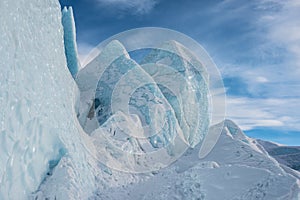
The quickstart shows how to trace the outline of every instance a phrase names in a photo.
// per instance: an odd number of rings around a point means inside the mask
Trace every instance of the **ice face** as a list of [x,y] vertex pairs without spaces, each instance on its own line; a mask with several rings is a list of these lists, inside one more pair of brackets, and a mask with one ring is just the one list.
[[[83,160],[85,154],[82,146],[81,128],[77,121],[74,109],[75,91],[76,85],[68,70],[64,54],[63,37],[63,29],[61,23],[61,13],[58,1],[44,1],[2,0],[0,8],[0,52],[1,56],[0,63],[0,106],[1,110],[0,119],[0,152],[0,199],[28,199],[28,195],[38,190],[39,185],[63,156],[68,158],[69,165],[73,165],[76,173],[72,174],[67,173],[64,179],[65,183],[76,182],[77,191],[92,191],[92,186],[88,168]],[[84,174],[85,179],[78,180],[79,174]],[[87,189],[83,185],[87,184]]]
[[[117,41],[112,41],[103,50],[99,55],[82,70],[78,73],[77,82],[81,92],[80,121],[87,132],[91,132],[101,125],[105,123],[112,114],[112,95],[115,90],[117,82],[129,71],[134,67],[143,69],[153,79],[152,86],[158,86],[159,90],[168,101],[183,132],[185,139],[189,145],[193,147],[201,141],[207,132],[209,124],[208,103],[208,85],[207,87],[208,76],[206,71],[200,62],[195,58],[191,52],[182,45],[174,41],[164,43],[161,48],[152,50],[140,63],[141,65],[136,64],[130,58],[122,44]],[[160,118],[152,112],[152,116],[146,113],[150,111],[150,107],[140,105],[142,101],[136,102],[136,99],[143,99],[151,103],[151,97],[148,96],[150,89],[148,84],[148,89],[142,88],[129,95],[140,95],[140,97],[128,99],[121,98],[117,99],[120,103],[115,103],[119,110],[129,107],[131,112],[139,116],[143,125],[149,123],[150,118],[155,119]],[[164,142],[171,136],[167,134],[162,137],[158,137],[153,134],[154,136],[149,138],[153,147],[164,146]],[[125,85],[145,77],[145,73],[138,74],[140,75],[127,81]],[[92,96],[95,92],[95,97]]]
[[208,75],[205,69],[202,65],[193,55],[189,50],[179,43],[174,41],[167,41],[160,48],[154,49],[147,55],[145,59],[141,61],[141,65],[144,70],[149,73],[158,84],[164,95],[172,106],[176,114],[177,119],[186,139],[191,147],[193,147],[202,141],[208,130],[209,125],[208,102]]
[[79,66],[79,62],[77,56],[76,34],[76,33],[74,20],[72,7],[67,8],[66,6],[62,11],[62,22],[64,33],[64,39],[65,53],[67,61],[67,65],[73,77],[74,78],[75,78],[78,71]]
[[[100,102],[98,107],[95,107],[98,121],[101,126],[108,118],[117,112],[130,113],[130,115],[135,115],[140,121],[145,131],[141,133],[134,133],[134,132],[127,134],[136,137],[148,137],[159,134],[161,133],[166,140],[162,145],[166,145],[175,138],[174,137],[178,131],[176,131],[176,125],[177,121],[172,108],[166,100],[153,79],[135,62],[131,59],[124,56],[118,58],[107,68],[99,79],[95,97]],[[175,130],[171,129],[171,124],[174,124]]]
[[80,93],[80,99],[78,107],[78,118],[81,125],[85,131],[89,134],[96,129],[99,125],[97,120],[95,116],[94,109],[97,103],[95,99],[95,91],[96,91],[99,79],[104,71],[114,60],[122,55],[128,57],[128,55],[125,49],[121,43],[117,41],[112,41],[107,45],[99,55],[86,66],[78,72],[78,74],[76,78],[76,82],[78,86]]
[[[202,65],[187,48],[175,41],[164,42],[159,49],[143,50],[144,58],[139,58],[138,63],[130,57],[124,46],[119,41],[113,40],[102,49],[86,67],[79,71],[76,81],[80,90],[79,120],[85,130],[92,138],[95,149],[99,153],[96,159],[112,168],[129,172],[142,172],[156,170],[166,166],[179,157],[189,145],[193,147],[201,141],[206,134],[209,126],[207,72]],[[160,154],[159,159],[154,157]],[[140,53],[136,52],[135,57]]]
[[[180,154],[175,151],[175,143],[182,143],[182,148],[188,147],[184,144],[181,129],[178,124],[175,114],[172,107],[166,99],[157,85],[150,75],[141,68],[135,61],[131,59],[127,52],[121,43],[117,41],[113,41],[109,43],[95,59],[79,72],[76,80],[79,86],[81,98],[79,108],[79,121],[87,132],[92,136],[95,147],[101,156],[105,154],[105,148],[109,149],[110,154],[107,158],[99,156],[99,160],[113,168],[122,165],[119,170],[132,172],[151,171],[151,164],[147,167],[137,164],[138,159],[147,163],[149,159],[146,154],[156,150],[152,148],[166,148],[162,155],[173,159]],[[135,155],[143,151],[143,155]]]

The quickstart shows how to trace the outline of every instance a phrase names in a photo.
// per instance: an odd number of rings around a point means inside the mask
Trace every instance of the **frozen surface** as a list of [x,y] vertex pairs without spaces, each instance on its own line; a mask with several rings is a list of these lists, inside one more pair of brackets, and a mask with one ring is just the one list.
[[[155,115],[156,124],[166,121],[170,122],[174,118],[184,114],[178,109],[166,116],[168,106],[179,105],[173,102],[171,90],[150,84],[157,81],[156,76],[152,76],[147,66],[139,67],[129,57],[123,46],[117,41],[111,42],[94,61],[91,65],[95,65],[96,69],[87,67],[80,71],[76,79],[78,88],[69,72],[66,61],[60,7],[57,1],[48,1],[2,0],[0,4],[0,55],[0,106],[2,110],[0,116],[0,152],[0,199],[152,199],[234,199],[244,200],[255,199],[274,200],[278,199],[299,200],[299,173],[281,165],[267,154],[264,148],[254,140],[245,136],[238,126],[228,120],[216,126],[222,129],[221,137],[209,155],[203,159],[198,158],[200,146],[196,145],[194,149],[189,149],[175,163],[164,169],[147,173],[134,174],[120,171],[105,165],[105,155],[109,153],[122,161],[126,164],[132,163],[134,167],[138,167],[140,157],[126,157],[113,149],[105,148],[99,149],[100,146],[110,145],[104,136],[110,134],[117,139],[122,139],[123,135],[118,133],[112,134],[110,130],[115,124],[125,132],[140,133],[142,127],[147,124],[149,115]],[[137,67],[135,72],[150,83],[133,93],[133,98],[129,99],[133,115],[129,117],[126,112],[113,112],[99,128],[99,121],[95,112],[90,112],[91,108],[97,108],[98,103],[95,99],[95,93],[102,73],[107,73],[104,66],[109,66],[120,57],[131,64],[123,67]],[[157,150],[153,144],[147,146],[139,140],[129,139],[127,145],[123,146],[122,152],[136,152],[140,153]],[[156,107],[158,101],[166,104],[160,113],[153,109],[147,111],[144,107],[151,106]],[[194,133],[190,135],[186,133],[185,137],[191,145],[200,139]],[[157,63],[155,58],[163,54],[154,52],[152,59],[160,66],[167,64],[168,59],[162,59]],[[176,44],[185,60],[192,62],[192,57]],[[146,93],[153,104],[143,101],[139,102],[135,99],[143,100],[140,93]],[[169,152],[167,147],[166,151],[159,155],[163,158],[168,158]],[[166,47],[171,51],[176,52],[172,43]],[[207,76],[199,76],[199,81],[205,81]],[[139,105],[142,110],[133,110]],[[181,58],[174,58],[179,62],[183,62]],[[197,96],[190,95],[194,101]],[[125,89],[119,92],[127,92],[125,85]],[[102,91],[108,92],[109,87]],[[191,108],[185,107],[183,111]],[[187,64],[182,63],[188,69]]]
[[68,7],[64,7],[62,11],[62,22],[64,33],[64,39],[65,53],[67,61],[67,65],[73,77],[74,78],[75,78],[78,71],[79,65],[77,50],[76,39],[76,34],[75,25],[72,7],[66,8]]
[[300,147],[298,146],[287,146],[281,145],[266,141],[260,140],[257,141],[266,149],[266,150],[269,154],[271,156],[275,158],[278,162],[287,166],[293,169],[300,171]]
[[[144,128],[144,132],[128,134],[131,135],[149,137],[151,145],[155,148],[166,146],[178,133],[176,126],[177,121],[187,144],[193,147],[201,141],[202,141],[208,130],[209,123],[208,98],[209,93],[207,83],[208,76],[206,71],[200,62],[182,45],[174,41],[165,42],[159,49],[152,49],[139,64],[132,60],[126,50],[120,42],[114,40],[107,44],[103,50],[85,67],[79,72],[76,81],[79,87],[80,91],[79,120],[86,132],[90,133],[98,127],[104,124],[117,111],[121,111],[137,117],[140,123]],[[170,130],[170,122],[176,129]],[[114,127],[109,130],[114,133]]]
[[[209,123],[207,73],[201,63],[182,45],[172,40],[161,45],[160,49],[151,49],[141,62],[137,63],[135,60],[131,59],[124,46],[118,40],[112,40],[103,49],[89,64],[79,71],[76,81],[80,90],[80,99],[78,111],[78,118],[85,131],[91,135],[94,140],[93,142],[98,153],[97,159],[113,168],[118,166],[119,170],[134,172],[143,172],[161,168],[176,160],[188,146],[193,147],[201,141],[208,131]],[[109,149],[110,154],[105,153],[105,149]]]
[[[49,1],[39,0],[35,1],[15,0],[1,0],[0,5],[0,52],[1,56],[0,63],[0,106],[1,110],[0,117],[0,152],[0,199],[28,199],[29,195],[39,189],[39,185],[60,161],[63,156],[68,157],[68,163],[74,167],[68,170],[64,177],[65,184],[70,184],[69,190],[74,189],[74,195],[87,193],[92,190],[89,168],[86,163],[82,144],[81,129],[77,122],[74,110],[74,102],[76,98],[76,85],[68,70],[64,54],[63,31],[61,23],[61,13],[58,1]],[[61,197],[68,194],[63,192],[64,186],[57,193],[61,192]]]
[[108,44],[99,56],[78,72],[76,79],[77,84],[80,91],[80,99],[78,107],[78,118],[81,125],[86,132],[90,134],[93,131],[98,128],[99,124],[97,120],[95,112],[94,112],[96,107],[95,103],[95,94],[97,87],[99,79],[106,68],[108,66],[117,58],[120,56],[124,56],[128,55],[125,49],[122,44],[117,41],[113,41]]
[[[172,106],[176,114],[178,121],[186,139],[191,147],[193,147],[202,141],[208,130],[209,123],[208,104],[208,75],[205,69],[200,62],[193,55],[188,49],[181,44],[175,41],[167,41],[160,48],[154,49],[142,60],[141,65],[144,70],[151,75],[158,84],[164,95],[168,100]],[[175,82],[169,80],[177,80]]]
[[[226,200],[279,200],[283,199],[290,200],[298,200],[300,196],[299,183],[297,172],[292,172],[288,169],[283,169],[276,161],[260,150],[261,146],[254,140],[245,136],[244,134],[233,122],[226,120],[220,139],[217,143],[212,152],[204,159],[198,159],[199,145],[193,149],[189,149],[179,160],[169,167],[158,172],[147,175],[140,175],[131,178],[132,182],[131,184],[110,185],[114,179],[125,175],[116,174],[113,170],[110,176],[112,180],[106,179],[108,187],[102,186],[102,184],[91,199],[142,199],[147,200],[158,199],[184,199],[219,200],[220,198]],[[139,181],[136,181],[137,177],[141,177]]]

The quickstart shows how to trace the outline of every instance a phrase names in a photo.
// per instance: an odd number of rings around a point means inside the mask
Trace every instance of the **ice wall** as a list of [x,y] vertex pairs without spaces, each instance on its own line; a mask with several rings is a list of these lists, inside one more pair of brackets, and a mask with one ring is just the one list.
[[64,7],[62,11],[62,24],[64,28],[64,37],[65,53],[67,60],[67,65],[73,77],[74,79],[78,71],[79,65],[77,54],[76,35],[75,25],[72,7],[66,8],[68,7]]
[[84,153],[82,142],[81,129],[77,122],[74,107],[76,85],[68,70],[64,54],[63,29],[61,22],[61,11],[58,1],[54,0],[49,1],[39,0],[32,1],[20,0],[0,0],[0,53],[1,57],[0,62],[0,151],[0,199],[28,199],[30,194],[37,191],[40,184],[45,178],[47,173],[58,163],[63,170],[61,159],[63,158],[65,165],[72,166],[66,170],[63,178],[64,186],[58,185],[56,199],[71,198],[71,192],[75,197],[82,198],[78,194],[84,195],[93,189],[90,173],[87,165],[88,159]]

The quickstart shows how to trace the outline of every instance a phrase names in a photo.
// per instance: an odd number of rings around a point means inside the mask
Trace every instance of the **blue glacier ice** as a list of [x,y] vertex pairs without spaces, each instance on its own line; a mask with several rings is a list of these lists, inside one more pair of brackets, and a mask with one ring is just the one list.
[[175,127],[176,127],[177,120],[173,112],[173,110],[164,97],[154,81],[137,63],[125,56],[120,56],[109,66],[104,71],[99,80],[95,96],[95,98],[99,100],[100,104],[96,109],[96,113],[99,124],[102,125],[111,116],[117,112],[129,113],[138,116],[145,131],[142,133],[127,133],[130,135],[137,135],[145,137],[161,134],[163,138],[165,138],[165,143],[160,145],[166,145],[173,140],[177,132]]
[[75,79],[79,89],[80,93],[80,100],[78,103],[78,118],[79,122],[85,131],[89,134],[97,128],[100,127],[96,117],[95,111],[95,107],[99,103],[95,98],[95,94],[97,87],[99,79],[106,68],[117,58],[123,55],[128,55],[127,51],[120,42],[116,41],[112,41],[102,50],[101,54],[94,59],[78,72],[76,79]]
[[67,65],[73,77],[74,78],[75,78],[79,68],[79,63],[77,50],[76,37],[75,23],[74,20],[73,11],[72,7],[66,8],[68,7],[64,7],[62,11],[62,22],[64,34],[64,39],[65,53],[67,61]]
[[[162,44],[161,48],[150,51],[140,63],[140,65],[133,61],[121,43],[117,41],[112,41],[106,45],[100,54],[78,73],[76,80],[80,90],[81,100],[79,108],[79,120],[87,132],[91,132],[103,124],[113,115],[112,108],[112,101],[113,92],[122,87],[116,86],[120,79],[128,73],[133,68],[146,70],[145,72],[133,79],[128,80],[124,85],[128,86],[135,81],[149,75],[153,78],[152,85],[144,86],[132,91],[130,100],[126,95],[124,98],[119,98],[119,102],[114,104],[119,106],[117,110],[128,109],[131,114],[137,114],[143,125],[149,125],[151,119],[159,119],[158,114],[152,112],[152,116],[150,116],[152,109],[148,105],[154,102],[152,98],[156,96],[162,99],[166,98],[171,109],[170,116],[173,111],[178,124],[179,123],[185,141],[192,147],[200,143],[207,133],[209,125],[208,100],[207,72],[202,65],[192,54],[187,48],[177,42],[172,41]],[[163,146],[167,146],[169,139],[174,137],[175,133],[162,131],[167,134],[156,134],[157,131],[152,128],[149,140],[153,147],[157,148]],[[157,96],[157,91],[150,95],[151,92],[157,85],[164,98]]]
[[191,147],[193,147],[203,140],[208,131],[209,126],[208,97],[209,93],[208,86],[208,75],[204,67],[188,49],[181,44],[175,41],[169,41],[164,43],[161,47],[152,50],[141,62],[141,67],[151,75],[157,83],[164,95],[172,106],[176,114],[180,126],[186,139]]
[[[129,171],[141,171],[145,170],[145,166],[141,165],[139,166],[135,165],[136,161],[128,162],[128,158],[144,160],[142,162],[157,162],[146,156],[150,152],[155,152],[155,148],[166,148],[161,154],[169,159],[173,159],[180,155],[175,148],[176,145],[182,145],[177,149],[183,149],[187,147],[184,141],[183,135],[172,106],[167,101],[156,83],[149,74],[142,69],[135,61],[131,59],[126,50],[120,42],[116,41],[111,41],[94,60],[81,70],[79,72],[76,81],[80,90],[79,120],[83,127],[93,138],[97,138],[94,142],[98,152],[104,151],[101,146],[107,146],[112,151],[108,157],[111,160],[101,159],[105,163],[111,163],[122,162],[122,170]],[[117,163],[110,167],[118,166]],[[165,161],[160,165],[164,166]],[[145,154],[140,155],[141,151]],[[148,167],[147,171],[152,170]],[[106,138],[102,136],[106,134]]]

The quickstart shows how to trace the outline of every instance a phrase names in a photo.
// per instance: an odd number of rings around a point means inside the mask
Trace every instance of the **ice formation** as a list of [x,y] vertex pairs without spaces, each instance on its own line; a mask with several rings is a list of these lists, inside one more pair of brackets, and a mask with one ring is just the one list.
[[[163,44],[160,48],[152,50],[141,63],[142,68],[153,77],[158,84],[164,95],[173,107],[177,117],[177,119],[181,127],[186,139],[191,147],[196,146],[203,139],[207,132],[209,123],[208,106],[208,75],[206,70],[197,58],[185,47],[181,44],[175,41],[170,41]],[[175,84],[169,79],[174,79],[178,82]],[[173,105],[175,100],[177,103]],[[186,79],[181,81],[180,79]]]
[[73,11],[72,7],[66,8],[68,7],[64,7],[62,11],[62,22],[64,34],[64,41],[65,53],[67,61],[67,65],[73,77],[74,78],[75,78],[79,68],[79,63],[77,55],[76,35],[75,25],[74,20]]
[[[79,72],[76,80],[80,90],[81,98],[81,102],[79,108],[79,120],[86,131],[91,132],[106,122],[113,113],[112,109],[125,112],[128,110],[133,114],[137,115],[143,125],[149,125],[147,135],[152,137],[149,138],[153,146],[160,146],[164,144],[170,136],[174,137],[175,133],[163,134],[163,137],[157,136],[156,131],[153,127],[153,120],[158,120],[160,115],[153,106],[153,102],[157,101],[156,106],[161,113],[166,107],[172,116],[173,111],[177,120],[188,144],[193,147],[201,141],[207,132],[209,123],[207,74],[201,63],[182,45],[174,41],[167,42],[159,49],[153,49],[143,60],[140,65],[131,59],[122,44],[117,41],[112,41],[106,46],[98,56]],[[124,90],[129,91],[121,97],[112,97]],[[168,64],[163,62],[167,60]],[[143,84],[149,84],[144,87]],[[161,91],[164,96],[160,95]],[[177,80],[176,84],[173,80]]]
[[96,129],[99,125],[94,113],[95,107],[95,91],[96,91],[99,78],[104,71],[106,66],[107,66],[120,56],[128,54],[127,53],[123,46],[117,41],[114,41],[109,44],[106,47],[99,56],[86,66],[78,72],[76,79],[77,84],[80,91],[80,99],[78,107],[78,118],[81,125],[85,131],[89,134]]
[[[1,55],[0,64],[0,105],[1,109],[0,120],[0,139],[1,143],[0,168],[0,199],[27,199],[29,195],[38,190],[41,183],[57,164],[73,165],[73,169],[68,169],[65,174],[65,184],[69,184],[69,188],[73,188],[72,183],[76,182],[77,191],[82,194],[92,190],[92,180],[86,160],[86,154],[82,143],[81,128],[77,121],[74,109],[76,96],[76,85],[68,70],[64,54],[63,29],[61,22],[61,11],[58,1],[41,1],[5,0],[0,2],[0,51]],[[62,187],[58,193],[65,194]]]
[[[196,127],[197,123],[206,122],[207,116],[197,119],[197,113],[189,112],[192,108],[184,104],[183,100],[189,100],[197,105],[199,99],[205,102],[206,88],[202,87],[207,78],[205,71],[201,71],[201,66],[183,46],[172,41],[162,45],[158,50],[153,50],[145,60],[135,63],[120,42],[114,41],[108,44],[98,57],[75,76],[74,65],[66,64],[71,60],[76,61],[75,55],[76,49],[73,34],[67,36],[69,42],[63,39],[68,30],[74,31],[74,23],[71,9],[63,11],[68,23],[62,27],[60,7],[57,1],[48,1],[2,0],[0,4],[0,55],[0,106],[2,110],[0,116],[0,199],[160,199],[240,199],[244,200],[253,199],[299,199],[299,173],[280,165],[266,153],[256,141],[245,136],[241,130],[230,120],[218,125],[223,130],[219,141],[211,153],[204,159],[197,158],[200,145],[196,145],[203,138],[207,123],[203,123],[197,131],[186,133],[189,127]],[[193,76],[192,86],[199,87],[201,95],[195,92],[190,94],[183,89],[190,86],[184,84],[179,96],[176,88],[164,87],[158,73],[154,73],[157,67],[166,65],[173,66],[160,71],[162,76],[168,76],[167,70],[178,70],[178,80]],[[196,148],[188,149],[186,153],[170,166],[160,171],[139,174],[127,173],[109,167],[109,161],[129,169],[144,167],[145,162],[153,165],[173,158],[175,154],[186,148],[187,144]],[[104,94],[116,101],[127,96],[129,109],[112,106],[111,110],[102,109],[99,99]],[[115,82],[108,74],[119,70],[121,74],[127,70],[127,75]],[[111,148],[110,144],[116,146],[123,137],[123,133],[133,134],[119,149]],[[158,151],[160,156],[140,157],[141,153],[155,151],[160,148],[166,151]],[[181,137],[175,137],[179,128],[185,131]],[[121,60],[128,65],[116,68]],[[205,107],[198,106],[198,111],[205,113]],[[72,56],[64,55],[66,49],[70,50]],[[165,125],[159,133],[157,127],[161,124]],[[129,90],[137,89],[128,98]],[[143,81],[147,85],[142,85],[134,80]],[[162,136],[155,139],[150,133]],[[197,67],[197,74],[189,64]],[[116,86],[120,89],[111,91],[111,87]],[[135,138],[146,137],[146,142]],[[104,160],[111,155],[115,160]],[[172,143],[181,144],[172,149]],[[184,121],[181,117],[185,116],[191,119]],[[184,66],[182,73],[178,66]],[[115,106],[123,106],[122,101]],[[163,109],[156,108],[163,104]],[[131,75],[130,70],[135,69]],[[72,73],[71,77],[68,67]]]

